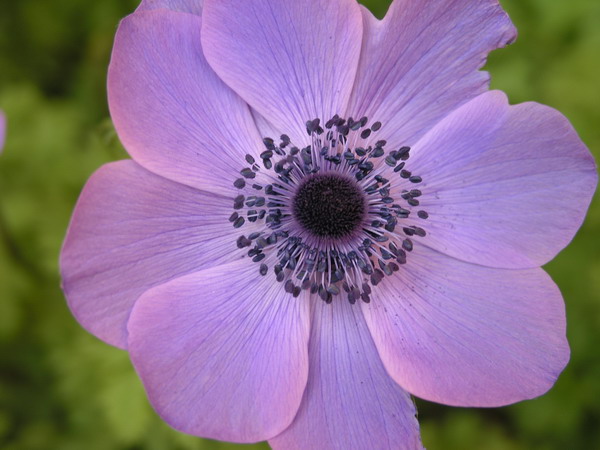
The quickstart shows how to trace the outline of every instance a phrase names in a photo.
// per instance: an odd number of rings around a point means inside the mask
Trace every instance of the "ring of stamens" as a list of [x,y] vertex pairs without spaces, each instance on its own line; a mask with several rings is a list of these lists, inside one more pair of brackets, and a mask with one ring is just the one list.
[[[234,210],[229,219],[236,229],[249,223],[263,223],[263,228],[237,238],[237,248],[246,249],[252,261],[259,264],[259,274],[267,276],[271,267],[277,281],[284,283],[285,291],[296,297],[305,289],[329,303],[343,291],[351,304],[359,300],[370,302],[371,287],[399,270],[413,248],[413,238],[426,236],[425,229],[414,225],[400,226],[415,210],[418,220],[428,219],[428,212],[418,208],[422,191],[414,187],[422,182],[421,177],[411,173],[405,166],[410,154],[409,146],[386,152],[386,140],[364,147],[350,146],[350,142],[365,141],[382,127],[379,121],[367,128],[367,118],[345,120],[336,115],[322,126],[319,119],[309,120],[305,127],[313,143],[301,149],[292,145],[288,135],[282,135],[278,146],[272,138],[263,138],[266,150],[261,153],[261,165],[250,155],[246,155],[246,164],[233,184],[241,192],[234,200]],[[256,182],[258,172],[271,183]],[[384,178],[383,173],[394,173],[395,180]],[[375,164],[382,157],[385,164]],[[398,185],[406,188],[398,191]]]

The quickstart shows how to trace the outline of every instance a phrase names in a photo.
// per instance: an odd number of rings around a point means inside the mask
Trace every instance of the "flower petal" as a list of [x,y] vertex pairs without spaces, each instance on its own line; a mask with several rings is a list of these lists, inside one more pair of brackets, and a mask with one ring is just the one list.
[[307,120],[317,118],[328,120],[333,114],[342,112],[347,105],[356,71],[362,41],[362,21],[359,7],[355,0],[206,0],[204,5],[202,43],[207,60],[223,80],[278,129],[286,130],[296,145],[305,145],[308,141],[305,124]]
[[257,264],[246,259],[182,277],[145,293],[135,305],[128,325],[130,354],[135,367],[143,381],[152,404],[159,414],[172,426],[184,432],[209,438],[238,442],[254,442],[273,437],[289,425],[298,409],[306,383],[308,371],[309,304],[284,293],[282,284],[276,283],[272,276],[260,277]]
[[215,195],[210,195],[152,174],[132,161],[122,161],[103,166],[88,181],[76,206],[62,251],[60,263],[64,290],[70,307],[78,321],[93,334],[111,344],[122,348],[126,347],[126,322],[135,301],[146,290],[180,275],[233,260],[236,248],[235,235],[222,229],[231,211],[231,200]]
[[569,243],[582,223],[597,182],[596,168],[592,157],[565,117],[552,108],[534,103],[509,106],[503,93],[495,91],[484,94],[465,105],[443,120],[415,146],[409,161],[411,170],[423,178],[421,205],[430,215],[426,223],[418,223],[429,232],[424,241],[427,245],[456,258],[493,267],[510,268],[537,267],[549,261]]
[[358,305],[351,305],[346,301],[337,298],[330,306],[319,300],[313,304],[309,354],[310,358],[308,383],[299,412],[291,426],[280,435],[268,441],[274,449],[341,449],[346,450],[374,448],[415,450],[421,448],[416,411],[410,396],[397,385],[385,371]]
[[167,9],[178,12],[184,12],[194,14],[200,16],[202,11],[203,0],[142,0],[142,2],[135,12],[158,9]]
[[371,303],[362,305],[365,317],[382,359],[390,375],[405,389],[414,395],[435,402],[459,406],[499,406],[539,396],[550,388],[568,361],[569,349],[565,334],[566,330],[564,304],[558,288],[542,269],[512,270],[495,269],[461,262],[421,245],[416,246],[407,263],[396,275],[374,288]]
[[224,194],[229,193],[231,184],[244,164],[244,154],[257,154],[262,144],[252,117],[246,104],[218,78],[205,61],[200,44],[201,18],[188,14],[159,10],[136,13],[123,20],[117,33],[110,66],[108,84],[110,109],[118,134],[127,150],[137,162],[149,170],[173,180],[201,189]]
[[261,136],[271,138],[277,141],[279,137],[283,134],[287,134],[286,131],[281,131],[276,128],[268,121],[261,115],[255,110],[251,110],[257,128]]
[[348,113],[357,117],[365,115],[374,120],[383,122],[382,133],[391,146],[412,145],[430,128],[451,111],[468,100],[487,90],[489,82],[489,74],[477,70],[484,65],[488,53],[513,41],[517,34],[510,20],[495,0],[395,0],[383,21],[377,20],[366,8],[362,8],[365,28],[363,47],[353,94]]

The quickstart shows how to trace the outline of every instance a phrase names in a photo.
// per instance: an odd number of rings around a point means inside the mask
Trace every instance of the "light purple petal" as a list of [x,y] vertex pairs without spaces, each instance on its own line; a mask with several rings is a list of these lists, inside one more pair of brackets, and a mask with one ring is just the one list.
[[431,215],[426,222],[419,221],[428,233],[423,243],[456,258],[493,267],[510,268],[537,267],[549,261],[570,242],[582,223],[597,182],[596,168],[592,157],[565,117],[554,109],[532,102],[509,107],[504,93],[494,91],[482,95],[460,108],[441,122],[414,147],[409,164],[413,173],[423,177],[421,207]]
[[231,199],[199,191],[152,174],[132,161],[122,161],[103,166],[88,181],[77,204],[62,251],[60,263],[64,290],[70,307],[79,322],[94,335],[115,346],[126,348],[126,324],[130,311],[139,295],[151,287],[165,282],[177,276],[235,259],[236,235],[222,227],[231,212]]
[[277,141],[279,137],[283,134],[287,134],[287,131],[283,131],[278,129],[260,114],[255,110],[251,110],[257,128],[261,136],[271,138]]
[[317,299],[312,308],[311,336],[309,350],[310,359],[308,383],[298,415],[288,429],[269,442],[274,450],[333,449],[347,450],[378,449],[416,450],[421,448],[416,411],[410,396],[395,383],[385,371],[358,305],[352,305],[341,299],[336,299],[329,305]]
[[255,442],[273,437],[289,425],[298,409],[307,380],[308,370],[309,302],[284,294],[282,284],[275,283],[272,276],[260,277],[257,264],[245,259],[185,276],[146,292],[135,305],[128,326],[130,335],[129,346],[133,363],[145,386],[152,405],[166,421],[178,430],[203,437],[236,442]]
[[200,44],[201,17],[161,10],[136,13],[123,20],[117,33],[110,66],[108,84],[111,115],[120,138],[127,150],[137,162],[149,170],[173,180],[201,189],[228,195],[232,183],[244,165],[244,154],[261,152],[262,143],[247,105],[220,80],[205,61]]
[[202,11],[203,0],[142,0],[142,2],[136,10],[138,12],[157,9],[167,9],[178,12],[184,12],[194,14],[200,16]]
[[558,288],[542,269],[512,270],[495,269],[461,262],[421,245],[415,247],[406,264],[395,276],[375,287],[370,304],[363,304],[365,317],[382,359],[390,375],[405,389],[414,395],[435,402],[459,406],[499,406],[539,396],[551,387],[569,359],[569,349],[565,334],[566,330],[564,304]]
[[365,28],[363,48],[354,90],[348,113],[356,117],[367,115],[371,120],[384,122],[380,134],[391,146],[412,145],[430,128],[447,114],[463,103],[487,90],[489,82],[489,74],[477,70],[484,65],[488,53],[513,41],[517,34],[510,20],[495,0],[395,0],[383,21],[377,20],[366,8],[362,8]]
[[333,114],[343,112],[347,105],[356,71],[362,41],[362,21],[359,7],[355,0],[204,0],[202,44],[207,60],[223,80],[278,129],[286,130],[296,145],[304,145],[308,139],[305,126],[307,120],[317,118],[328,120]]

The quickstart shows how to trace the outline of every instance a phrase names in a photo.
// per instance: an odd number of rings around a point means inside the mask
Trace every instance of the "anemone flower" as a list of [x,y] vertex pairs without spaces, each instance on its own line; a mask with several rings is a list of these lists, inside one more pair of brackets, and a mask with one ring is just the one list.
[[133,159],[104,165],[89,179],[77,204],[62,251],[61,268],[66,297],[76,319],[96,337],[128,351],[155,410],[174,428],[197,436],[240,443],[267,440],[276,449],[411,449],[422,448],[412,395],[448,405],[487,407],[509,404],[546,393],[569,359],[563,298],[555,284],[541,268],[568,244],[582,223],[597,181],[595,162],[567,120],[557,111],[533,102],[510,106],[504,93],[488,90],[488,75],[480,70],[489,52],[515,40],[515,28],[495,0],[396,0],[381,22],[353,0],[146,0],[118,28],[108,78],[110,111],[120,139]]

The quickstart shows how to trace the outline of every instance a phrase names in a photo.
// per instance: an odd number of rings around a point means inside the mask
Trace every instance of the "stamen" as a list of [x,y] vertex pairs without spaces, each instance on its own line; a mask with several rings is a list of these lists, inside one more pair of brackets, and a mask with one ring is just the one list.
[[[411,224],[399,226],[399,222],[410,218],[413,208],[420,205],[418,198],[424,195],[421,189],[413,189],[411,185],[422,183],[422,178],[406,169],[406,163],[410,156],[410,148],[406,146],[386,153],[387,140],[381,139],[369,146],[369,138],[382,129],[381,121],[367,127],[368,117],[343,119],[336,115],[322,125],[319,118],[306,121],[306,129],[312,144],[301,148],[292,144],[288,135],[282,134],[278,143],[268,136],[263,139],[264,150],[260,155],[260,163],[250,154],[245,155],[244,162],[251,166],[240,169],[241,178],[234,179],[233,184],[241,193],[233,199],[233,213],[228,218],[235,229],[250,223],[259,230],[238,238],[235,245],[240,249],[248,248],[247,255],[252,261],[258,263],[260,276],[268,276],[270,266],[277,282],[284,283],[284,290],[297,298],[302,291],[318,296],[327,303],[331,303],[334,297],[343,296],[352,304],[359,300],[370,303],[371,288],[396,272],[407,262],[407,253],[414,249],[413,239],[427,236],[424,228]],[[415,215],[417,219],[428,220],[429,214],[421,208]],[[399,174],[391,180],[382,175]]]

